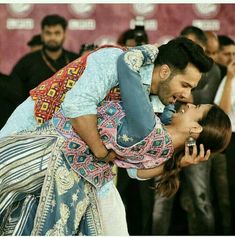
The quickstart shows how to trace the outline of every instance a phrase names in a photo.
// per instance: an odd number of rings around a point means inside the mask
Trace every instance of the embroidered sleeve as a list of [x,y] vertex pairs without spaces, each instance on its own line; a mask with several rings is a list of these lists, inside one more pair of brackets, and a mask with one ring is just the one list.
[[[120,127],[118,139],[118,143],[126,147],[136,143],[145,137],[151,132],[154,127],[155,123],[155,115],[147,93],[145,91],[143,87],[140,74],[138,72],[143,65],[147,63],[153,63],[154,58],[153,54],[158,52],[157,48],[153,46],[140,46],[133,49],[128,52],[123,53],[118,59],[117,68],[118,74],[118,78],[123,106],[126,116],[123,121],[122,127]],[[155,48],[152,53],[149,53],[151,47]],[[132,138],[130,139],[121,139],[123,138]]]
[[124,53],[124,61],[132,71],[138,72],[141,67],[146,65],[154,63],[158,53],[158,49],[156,46],[152,45],[145,45],[141,46],[138,46],[134,48],[129,49],[128,51]]
[[108,149],[112,149],[120,156],[126,158],[123,160],[117,158],[114,162],[118,167],[143,169],[144,168],[153,168],[160,165],[172,157],[174,150],[171,138],[167,131],[164,128],[161,123],[159,118],[156,117],[156,126],[149,135],[140,141],[136,143],[131,146],[127,147],[120,146],[117,142],[116,135],[114,131],[109,131],[109,128],[104,128],[100,130],[102,140]]
[[76,83],[70,91],[66,94],[62,107],[65,113],[65,116],[71,118],[78,117],[84,115],[97,113],[97,105],[101,102],[111,89],[118,84],[117,78],[116,65],[117,60],[118,56],[122,53],[122,50],[115,48],[109,48],[107,49],[100,50],[92,54],[88,57],[86,69],[80,79]]
[[143,179],[138,177],[137,174],[137,169],[133,168],[128,168],[130,169],[127,169],[128,176],[133,179],[136,179],[142,181],[147,180],[149,179]]
[[[172,157],[174,150],[172,142],[170,135],[167,131],[163,126],[159,118],[155,116],[156,123],[151,132],[145,137],[141,140],[137,141],[133,140],[134,144],[131,146],[124,146],[120,145],[117,141],[120,134],[118,130],[114,129],[122,122],[125,117],[123,113],[123,109],[118,103],[110,102],[103,105],[103,106],[98,109],[98,117],[100,118],[98,126],[99,132],[104,143],[108,149],[112,149],[119,155],[126,158],[123,160],[117,158],[114,162],[118,167],[129,168],[135,168],[139,169],[146,168],[153,168],[160,165],[168,159]],[[125,140],[130,140],[125,136]]]

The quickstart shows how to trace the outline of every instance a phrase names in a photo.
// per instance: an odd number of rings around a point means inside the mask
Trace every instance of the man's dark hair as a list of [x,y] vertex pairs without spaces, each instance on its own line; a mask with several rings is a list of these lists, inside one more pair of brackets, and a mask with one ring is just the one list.
[[129,29],[125,31],[120,35],[120,36],[117,41],[118,44],[124,46],[125,46],[128,39],[133,39],[135,38],[135,34],[133,29]]
[[206,47],[207,45],[207,37],[203,30],[200,29],[200,28],[193,26],[190,25],[190,26],[185,27],[180,33],[181,36],[185,36],[186,38],[189,34],[193,34],[200,43]]
[[158,55],[155,61],[155,66],[160,65],[166,64],[171,68],[174,70],[178,70],[182,71],[187,67],[188,63],[192,63],[199,71],[203,73],[208,72],[211,68],[213,64],[213,60],[205,54],[204,49],[203,51],[202,47],[195,43],[191,40],[184,37],[179,37],[170,41],[166,44],[160,46]]
[[219,47],[221,49],[225,46],[231,45],[235,45],[234,39],[233,41],[230,37],[223,35],[218,35]]
[[67,26],[67,20],[63,17],[56,14],[52,14],[54,15],[48,15],[44,17],[41,23],[41,29],[42,29],[46,26],[50,26],[61,25],[64,30],[66,30]]

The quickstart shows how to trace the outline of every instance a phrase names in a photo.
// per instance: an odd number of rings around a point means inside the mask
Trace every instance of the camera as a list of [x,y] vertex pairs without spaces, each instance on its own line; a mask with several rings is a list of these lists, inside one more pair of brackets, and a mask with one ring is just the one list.
[[134,38],[136,42],[136,46],[141,46],[139,45],[147,44],[148,42],[148,38],[147,34],[145,30],[144,22],[144,18],[142,17],[136,17],[135,23],[134,34]]

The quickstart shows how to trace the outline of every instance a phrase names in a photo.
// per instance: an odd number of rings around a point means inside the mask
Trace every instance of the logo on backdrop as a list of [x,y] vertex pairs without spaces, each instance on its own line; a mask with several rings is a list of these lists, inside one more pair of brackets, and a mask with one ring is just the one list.
[[96,6],[96,4],[69,4],[68,7],[70,11],[72,11],[73,14],[78,15],[82,17],[87,17],[91,15],[94,11]]
[[220,10],[220,4],[214,4],[210,3],[212,4],[193,4],[193,8],[194,12],[198,15],[196,16],[207,18],[212,18],[217,16]]
[[135,15],[147,16],[149,17],[153,15],[154,15],[154,14],[156,11],[157,4],[133,4],[133,10]]
[[29,15],[33,9],[33,4],[27,4],[21,3],[23,4],[17,3],[13,4],[7,4],[7,8],[8,12],[15,16],[21,17],[25,17]]

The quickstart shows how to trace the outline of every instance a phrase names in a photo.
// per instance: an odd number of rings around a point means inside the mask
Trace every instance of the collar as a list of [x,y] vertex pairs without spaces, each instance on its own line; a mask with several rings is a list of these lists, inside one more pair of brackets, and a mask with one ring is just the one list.
[[144,84],[150,86],[152,81],[152,77],[154,66],[153,64],[149,64],[151,65],[146,65],[142,67],[141,66],[139,73],[140,71],[141,80],[142,84]]
[[[142,83],[146,88],[145,88],[149,95],[150,93],[150,88],[152,80],[152,76],[154,68],[154,65],[152,64],[148,65],[147,65],[140,68],[140,74]],[[162,104],[158,96],[156,95],[151,95],[150,97],[150,101],[153,107],[153,109],[155,113],[162,113],[164,109],[165,105]]]

